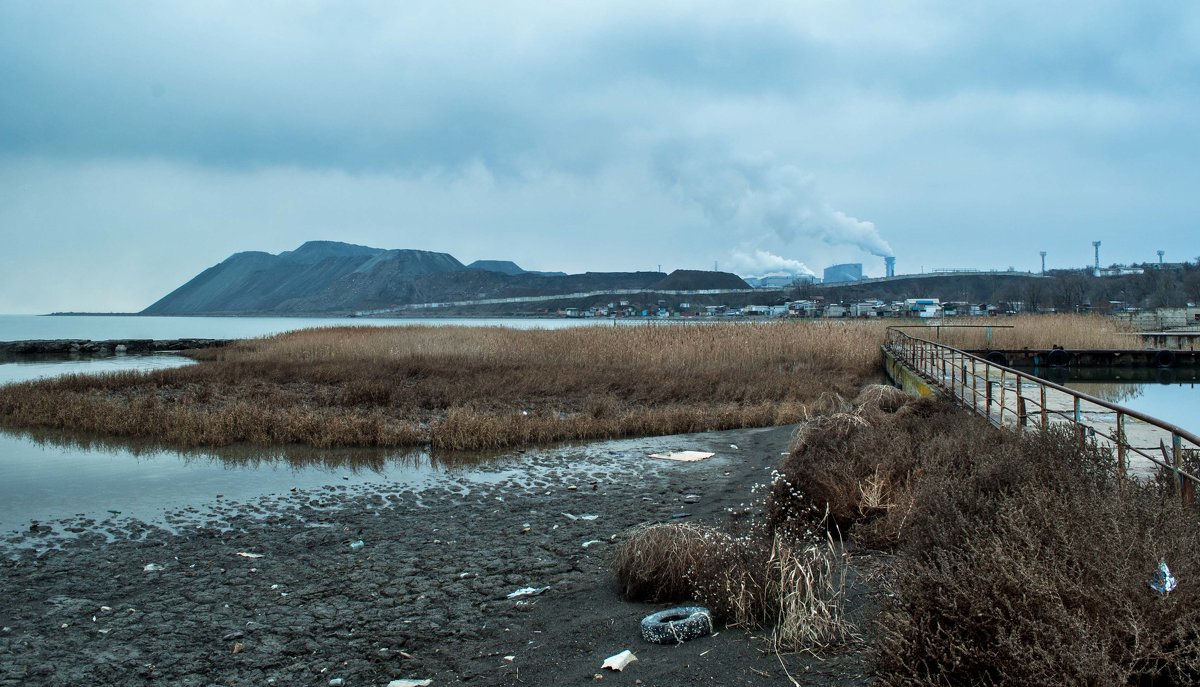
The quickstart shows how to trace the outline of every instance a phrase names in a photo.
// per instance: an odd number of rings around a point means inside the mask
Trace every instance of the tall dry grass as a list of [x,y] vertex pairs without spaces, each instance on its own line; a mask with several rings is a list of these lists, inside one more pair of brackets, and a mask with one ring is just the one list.
[[591,327],[555,330],[444,327],[332,328],[295,332],[192,353],[201,364],[176,369],[91,376],[73,376],[0,387],[0,423],[11,427],[80,430],[116,436],[154,438],[175,446],[218,446],[244,442],[261,445],[303,444],[317,447],[430,445],[443,449],[490,449],[567,440],[676,433],[793,423],[807,416],[807,406],[826,392],[848,393],[879,369],[883,327],[878,323],[775,322],[631,327]]
[[613,566],[621,589],[626,599],[653,602],[694,600],[704,604],[719,619],[732,626],[769,629],[772,647],[778,651],[821,651],[843,642],[854,630],[845,613],[846,569],[844,551],[831,537],[801,539],[778,532],[769,534],[757,527],[738,535],[723,529],[690,523],[665,523],[640,526],[626,534],[615,555]]
[[1042,315],[1022,315],[1000,318],[955,318],[906,329],[906,333],[963,349],[982,349],[987,347],[989,334],[991,349],[1051,349],[1054,345],[1070,349],[1128,349],[1141,347],[1141,340],[1132,334],[1138,331],[1129,323],[1098,315],[1064,314],[1046,314]]

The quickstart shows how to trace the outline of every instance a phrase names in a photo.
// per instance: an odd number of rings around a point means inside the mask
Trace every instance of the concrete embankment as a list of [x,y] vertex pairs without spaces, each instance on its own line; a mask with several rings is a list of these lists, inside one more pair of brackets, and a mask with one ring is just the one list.
[[1084,349],[1080,350],[992,349],[988,350],[967,350],[971,354],[1002,365],[1021,368],[1044,367],[1100,368],[1170,368],[1175,367],[1188,368],[1200,366],[1200,351],[1163,349],[1101,350]]
[[184,339],[133,339],[99,340],[77,339],[31,340],[0,342],[0,358],[14,358],[48,356],[77,356],[100,357],[127,354],[143,354],[225,346],[233,340],[227,339],[216,339],[182,338]]

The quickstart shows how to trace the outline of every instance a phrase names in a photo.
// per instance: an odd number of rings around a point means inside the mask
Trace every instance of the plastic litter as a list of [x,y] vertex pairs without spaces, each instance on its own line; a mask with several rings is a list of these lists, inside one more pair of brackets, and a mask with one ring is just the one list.
[[362,540],[357,540],[350,543],[350,548],[356,550],[361,549],[365,547],[365,542]]
[[1149,582],[1150,587],[1161,594],[1167,594],[1174,590],[1177,586],[1177,580],[1171,573],[1165,561],[1160,561],[1158,568],[1154,576]]
[[576,515],[569,513],[564,512],[561,514],[572,520],[577,520],[592,521],[598,519],[599,516],[594,514],[588,514]]
[[550,587],[548,586],[538,588],[532,587],[526,587],[518,589],[513,592],[508,594],[506,598],[510,599],[540,595],[547,591]]
[[237,556],[253,559],[263,558],[264,554],[248,552],[237,552]]
[[635,662],[639,659],[629,650],[627,649],[606,659],[602,665],[602,669],[610,669],[616,671],[621,671],[631,663]]
[[428,687],[432,684],[432,680],[428,679],[421,680],[403,679],[391,680],[387,685],[387,687]]
[[594,544],[602,543],[602,540],[590,540],[582,543],[582,548],[587,548]]
[[740,448],[735,444],[730,444],[730,448],[733,450],[737,450]]
[[677,452],[661,453],[651,454],[650,457],[684,462],[693,462],[703,460],[711,457],[716,454],[711,452],[693,451],[679,451]]
[[147,572],[162,571],[164,568],[161,564],[151,563],[144,566],[143,570]]

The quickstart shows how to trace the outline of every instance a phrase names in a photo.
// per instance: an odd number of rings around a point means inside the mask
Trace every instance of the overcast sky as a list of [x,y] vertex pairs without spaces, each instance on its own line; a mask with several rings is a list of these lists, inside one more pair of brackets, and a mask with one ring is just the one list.
[[884,255],[895,254],[898,274],[956,267],[1037,270],[1044,249],[1048,268],[1088,265],[1097,239],[1103,264],[1196,258],[1200,187],[1200,2],[1150,2],[687,2],[157,2],[0,0],[0,313],[140,310],[204,269],[241,250],[280,252],[314,239],[447,252],[464,261],[509,258],[527,269],[579,272],[721,268],[747,276],[861,261],[868,275],[881,275]]

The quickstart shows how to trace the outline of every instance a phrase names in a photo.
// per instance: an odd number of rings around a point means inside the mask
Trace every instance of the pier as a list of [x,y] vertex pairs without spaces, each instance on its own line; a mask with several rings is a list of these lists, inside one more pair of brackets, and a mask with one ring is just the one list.
[[889,328],[884,348],[885,360],[889,377],[908,392],[918,395],[943,395],[989,420],[995,426],[1020,431],[1064,423],[1075,429],[1081,441],[1092,441],[1113,451],[1119,475],[1150,479],[1164,472],[1172,474],[1184,498],[1192,499],[1200,468],[1200,437],[1184,429],[1144,414],[1054,383],[982,356],[907,334],[896,328]]

